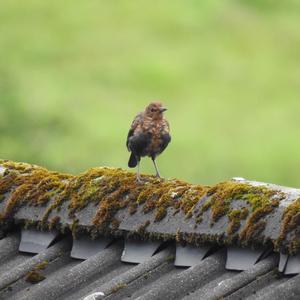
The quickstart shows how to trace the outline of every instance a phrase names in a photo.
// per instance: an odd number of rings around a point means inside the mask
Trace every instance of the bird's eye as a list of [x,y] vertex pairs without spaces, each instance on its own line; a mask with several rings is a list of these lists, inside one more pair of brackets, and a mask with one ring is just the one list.
[[151,112],[155,112],[155,109],[153,108],[152,107]]

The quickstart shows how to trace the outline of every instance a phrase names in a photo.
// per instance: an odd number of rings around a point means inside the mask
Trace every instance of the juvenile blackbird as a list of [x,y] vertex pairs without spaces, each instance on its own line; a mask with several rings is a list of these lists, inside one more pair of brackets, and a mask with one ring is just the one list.
[[130,129],[128,133],[126,145],[131,154],[129,159],[128,166],[131,168],[138,166],[137,175],[137,181],[141,183],[140,170],[140,161],[141,157],[147,156],[152,159],[156,172],[156,177],[161,177],[155,160],[157,156],[163,152],[171,140],[171,137],[169,133],[169,122],[164,118],[163,114],[167,109],[163,107],[160,102],[152,102],[146,107],[144,111],[138,114],[133,121]]

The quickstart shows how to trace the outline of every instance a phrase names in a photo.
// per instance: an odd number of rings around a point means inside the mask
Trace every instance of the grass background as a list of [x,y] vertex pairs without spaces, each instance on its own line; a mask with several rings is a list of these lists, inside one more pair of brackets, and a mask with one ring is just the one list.
[[[125,146],[126,135],[133,117],[153,99],[160,99],[169,109],[167,113],[172,132],[172,144],[157,161],[164,177],[176,177],[193,182],[210,184],[236,176],[294,186],[300,186],[300,141],[299,137],[300,127],[300,2],[296,0],[235,0],[141,1],[132,0],[100,1],[54,0],[46,2],[37,0],[2,0],[0,12],[0,157],[38,164],[60,171],[78,173],[90,167],[106,165],[126,168],[129,155]],[[143,171],[154,173],[151,162],[145,158],[142,165]]]

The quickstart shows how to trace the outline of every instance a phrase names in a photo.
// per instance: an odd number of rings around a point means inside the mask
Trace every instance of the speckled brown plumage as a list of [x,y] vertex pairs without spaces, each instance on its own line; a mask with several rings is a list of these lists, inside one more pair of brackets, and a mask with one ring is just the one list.
[[156,170],[156,174],[159,178],[160,176],[155,160],[157,156],[163,152],[171,140],[169,125],[168,121],[164,118],[163,113],[166,110],[160,102],[152,102],[147,106],[145,110],[137,115],[133,121],[127,137],[127,147],[131,154],[129,159],[128,166],[132,168],[138,166],[137,179],[140,182],[139,164],[141,157],[148,156],[152,159]]

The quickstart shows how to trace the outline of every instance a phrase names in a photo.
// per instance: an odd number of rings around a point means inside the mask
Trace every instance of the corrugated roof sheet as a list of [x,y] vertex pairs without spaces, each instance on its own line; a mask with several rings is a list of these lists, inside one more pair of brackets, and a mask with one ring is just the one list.
[[[0,240],[0,299],[62,299],[66,300],[77,299],[182,299],[188,300],[199,299],[299,299],[300,293],[300,276],[280,276],[276,269],[278,254],[272,254],[246,271],[229,271],[225,269],[226,249],[222,248],[211,254],[198,264],[190,268],[174,267],[175,245],[169,244],[142,264],[133,264],[125,263],[120,260],[124,245],[122,240],[117,240],[106,249],[84,261],[70,258],[70,252],[72,244],[72,236],[65,236],[50,247],[37,255],[22,253],[18,251],[20,236],[19,232],[15,232]],[[46,279],[36,284],[27,281],[28,273],[46,260],[47,264],[44,269],[38,270]]]
[[[291,299],[300,299],[300,275],[282,275],[300,273],[300,255],[288,256],[299,251],[300,190],[242,180],[224,183],[211,187],[196,186],[174,180],[166,182],[147,178],[145,185],[136,186],[133,174],[111,169],[95,169],[79,176],[64,175],[48,171],[40,167],[6,161],[1,161],[0,166],[0,299],[80,299],[84,300],[105,299]],[[72,258],[86,256],[85,260]],[[139,264],[127,263],[138,260]],[[192,267],[178,267],[186,264]]]
[[66,175],[49,171],[41,167],[7,161],[0,161],[2,172],[0,176],[0,223],[3,227],[13,223],[49,230],[55,228],[59,231],[71,230],[76,237],[82,234],[94,237],[106,235],[111,236],[164,241],[171,240],[198,246],[206,243],[224,245],[240,245],[244,247],[269,247],[284,254],[294,254],[299,252],[300,246],[299,236],[300,204],[300,190],[269,184],[243,180],[236,181],[232,180],[211,186],[194,185],[174,179],[170,180],[159,179],[145,176],[143,184],[137,183],[134,174],[120,169],[108,168],[95,168],[77,176]]

